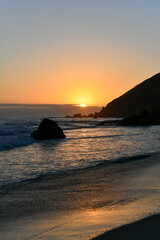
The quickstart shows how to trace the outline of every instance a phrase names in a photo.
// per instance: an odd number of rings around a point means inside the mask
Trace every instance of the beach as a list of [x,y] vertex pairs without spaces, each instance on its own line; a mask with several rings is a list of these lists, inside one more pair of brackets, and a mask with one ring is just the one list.
[[[105,232],[156,214],[160,213],[160,165],[159,138],[160,126],[144,127],[125,127],[110,123],[113,119],[108,118],[104,119],[74,119],[51,117],[63,130],[66,137],[65,139],[37,141],[31,137],[31,133],[36,130],[46,112],[51,115],[50,110],[37,109],[36,116],[32,116],[33,109],[27,109],[23,117],[20,113],[24,110],[22,109],[16,109],[15,114],[18,115],[13,117],[9,110],[5,113],[1,111],[0,128],[0,206],[0,239],[5,240],[31,240],[39,239],[44,240],[48,239],[61,240],[88,240],[101,235]],[[105,125],[101,124],[105,121]]]
[[[105,166],[101,165],[86,169],[59,174],[55,176],[42,176],[36,179],[11,184],[3,187],[0,191],[1,196],[0,207],[0,239],[52,239],[56,240],[75,239],[90,239],[99,235],[104,232],[155,214],[160,212],[160,179],[159,172],[160,170],[159,155],[155,155],[136,160],[127,163],[115,164],[111,166]],[[153,230],[158,234],[159,215],[150,219],[140,222],[117,229],[98,237],[97,239],[110,239],[108,236],[112,239],[120,239],[116,234],[120,231],[124,239],[132,239],[131,237],[127,238],[127,233],[131,234],[134,228],[138,235],[140,233],[145,236],[143,229],[149,225],[155,222]],[[149,239],[147,238],[135,238],[138,239]],[[139,224],[143,226],[139,229]]]

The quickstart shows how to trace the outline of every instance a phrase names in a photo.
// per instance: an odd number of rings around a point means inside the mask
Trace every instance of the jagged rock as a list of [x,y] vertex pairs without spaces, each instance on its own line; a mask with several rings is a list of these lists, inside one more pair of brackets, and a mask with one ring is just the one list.
[[57,123],[49,119],[45,118],[46,119],[43,119],[38,128],[38,129],[31,134],[31,137],[37,140],[53,139],[57,139],[64,138],[66,137],[62,130],[58,125]]
[[95,114],[91,113],[87,115],[82,115],[81,113],[77,113],[72,116],[67,115],[65,118],[95,118]]
[[134,114],[127,117],[121,120],[118,124],[118,125],[129,126],[145,126],[156,125],[160,125],[160,114],[158,110],[157,111],[153,111],[150,115],[148,111],[143,110],[140,115],[136,115]]

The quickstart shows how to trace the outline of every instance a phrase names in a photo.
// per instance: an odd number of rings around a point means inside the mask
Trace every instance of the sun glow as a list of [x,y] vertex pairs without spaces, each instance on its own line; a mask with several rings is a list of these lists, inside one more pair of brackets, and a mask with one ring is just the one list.
[[86,104],[81,104],[80,106],[82,107],[86,107]]

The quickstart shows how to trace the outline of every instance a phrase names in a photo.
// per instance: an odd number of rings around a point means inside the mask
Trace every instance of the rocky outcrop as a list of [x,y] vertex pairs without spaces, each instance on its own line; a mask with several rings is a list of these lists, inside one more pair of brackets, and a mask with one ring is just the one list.
[[66,118],[95,118],[95,114],[91,113],[87,115],[82,115],[81,113],[77,113],[72,116],[67,115]]
[[159,73],[144,81],[127,92],[121,96],[117,98],[111,102],[107,104],[107,106],[102,108],[102,109],[99,113],[95,113],[97,117],[125,117],[134,114],[139,115],[143,109],[147,110],[150,114],[154,109],[158,109],[160,106],[160,73]]
[[140,115],[134,115],[134,114],[123,119],[118,123],[118,125],[127,126],[147,126],[156,125],[160,125],[160,111],[156,110],[154,112],[153,110],[151,114],[147,111],[142,111]]
[[58,125],[57,123],[49,119],[45,118],[46,119],[43,119],[38,128],[38,129],[31,134],[31,137],[37,140],[53,139],[57,139],[64,138],[66,137],[62,130]]

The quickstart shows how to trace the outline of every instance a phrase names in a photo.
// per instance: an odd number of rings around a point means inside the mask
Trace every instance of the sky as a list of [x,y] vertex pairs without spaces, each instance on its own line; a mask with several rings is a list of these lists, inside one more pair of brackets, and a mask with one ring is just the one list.
[[69,0],[0,0],[0,103],[55,104],[84,104],[96,106],[104,106],[113,99],[118,97],[134,86],[146,79],[159,72],[160,62],[160,13],[159,15],[160,4],[160,0]]

